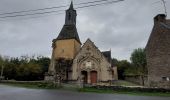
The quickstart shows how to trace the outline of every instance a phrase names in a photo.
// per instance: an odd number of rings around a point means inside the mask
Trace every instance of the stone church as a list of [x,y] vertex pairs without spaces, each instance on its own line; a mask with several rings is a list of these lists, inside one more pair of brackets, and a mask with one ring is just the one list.
[[48,73],[46,73],[45,78],[46,81],[54,81],[58,79],[62,81],[77,82],[82,81],[85,83],[92,84],[110,82],[118,79],[117,72],[117,67],[112,65],[111,56],[111,51],[109,51],[101,52],[90,39],[87,39],[83,46],[80,40],[76,27],[76,18],[77,14],[76,11],[73,6],[73,5],[72,1],[69,8],[66,12],[65,23],[62,29],[57,38],[53,40],[52,47],[53,48],[52,52],[51,63],[49,67]]
[[162,14],[158,14],[154,19],[154,25],[149,39],[147,45],[145,49],[146,49],[146,55],[148,71],[148,85],[151,87],[155,87],[170,88],[170,20],[166,19],[166,15]]

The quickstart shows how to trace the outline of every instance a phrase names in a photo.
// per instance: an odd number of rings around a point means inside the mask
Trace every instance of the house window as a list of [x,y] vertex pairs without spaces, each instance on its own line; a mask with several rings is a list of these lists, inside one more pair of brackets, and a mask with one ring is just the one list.
[[170,77],[162,77],[162,80],[165,81],[170,81]]

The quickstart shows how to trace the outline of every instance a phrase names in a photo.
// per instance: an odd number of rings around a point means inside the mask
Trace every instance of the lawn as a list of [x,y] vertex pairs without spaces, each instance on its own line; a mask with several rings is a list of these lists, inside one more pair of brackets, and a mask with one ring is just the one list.
[[170,97],[170,92],[167,92],[165,93],[157,91],[158,92],[147,92],[133,91],[119,90],[104,89],[100,89],[85,87],[87,88],[82,88],[78,90],[81,92],[87,92],[98,93],[102,93],[117,94],[125,94],[132,95],[147,96],[163,96]]

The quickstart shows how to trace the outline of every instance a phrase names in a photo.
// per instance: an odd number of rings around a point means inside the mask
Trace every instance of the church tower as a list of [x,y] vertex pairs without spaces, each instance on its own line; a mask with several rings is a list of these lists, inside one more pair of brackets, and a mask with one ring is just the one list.
[[57,38],[53,41],[54,53],[55,59],[61,59],[59,58],[68,59],[73,59],[79,50],[81,46],[81,44],[78,34],[76,26],[76,19],[77,13],[76,15],[76,10],[74,10],[73,5],[72,1],[68,10],[66,10],[65,23],[65,24],[62,29]]
[[76,55],[79,51],[81,47],[81,43],[79,38],[76,26],[76,18],[77,14],[76,11],[73,6],[73,3],[71,2],[69,9],[66,10],[65,23],[59,34],[57,38],[53,40],[52,46],[53,50],[52,52],[51,63],[49,67],[48,73],[47,74],[49,75],[46,75],[45,80],[54,80],[54,77],[60,73],[57,73],[62,71],[59,69],[63,69],[64,77],[65,77],[64,80],[68,80],[69,74],[69,69],[71,69],[72,63],[73,60]]

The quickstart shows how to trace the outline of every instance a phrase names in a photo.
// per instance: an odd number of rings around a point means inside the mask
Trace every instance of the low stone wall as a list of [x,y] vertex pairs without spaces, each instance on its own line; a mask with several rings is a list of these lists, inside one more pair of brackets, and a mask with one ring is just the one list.
[[143,81],[144,79],[144,84],[146,87],[148,83],[147,79],[148,81],[147,76],[144,76],[142,80],[142,76],[140,75],[126,75],[125,78],[125,80],[130,82],[135,83],[141,85],[143,85]]
[[155,82],[152,81],[150,82],[148,82],[148,86],[151,87],[165,88],[170,88],[170,81],[155,81],[157,82],[153,81]]

